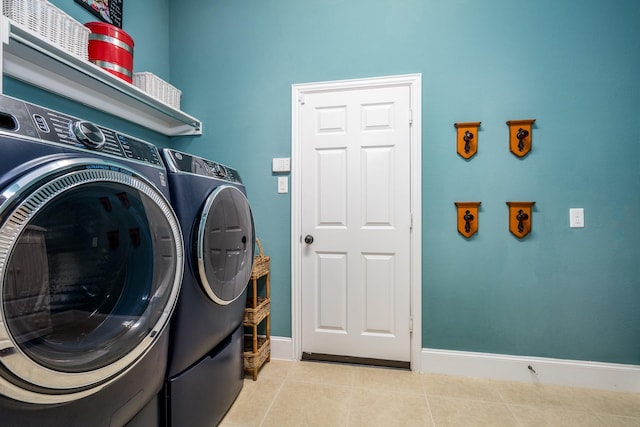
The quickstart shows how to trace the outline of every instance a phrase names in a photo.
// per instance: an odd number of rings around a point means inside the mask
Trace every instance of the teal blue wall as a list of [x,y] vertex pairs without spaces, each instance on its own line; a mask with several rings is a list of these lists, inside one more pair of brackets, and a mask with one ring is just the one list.
[[[471,0],[273,0],[268,2],[244,0],[125,0],[124,29],[136,40],[135,71],[151,71],[183,90],[182,109],[205,121],[204,135],[169,139],[120,119],[88,109],[5,77],[5,93],[75,114],[149,140],[210,157],[241,169],[256,218],[257,232],[272,259],[273,335],[291,335],[290,196],[276,193],[276,177],[270,173],[271,158],[291,155],[291,84],[410,73],[423,74],[423,347],[640,364],[640,251],[637,246],[640,238],[640,161],[636,154],[640,139],[635,129],[640,117],[640,4],[635,0],[587,0],[575,5],[549,0],[488,0],[481,3]],[[520,242],[508,233],[506,200],[536,200],[532,234]],[[507,151],[507,120],[535,118],[532,153],[521,161]],[[467,241],[456,233],[454,201],[482,200],[479,234]],[[454,153],[455,122],[481,121],[479,153],[468,162]],[[82,23],[95,19],[71,0],[50,0]],[[568,229],[568,208],[585,207],[586,229]]]
[[[290,278],[290,196],[276,193],[276,177],[270,173],[270,158],[291,155],[291,84],[421,72],[423,79],[423,320],[423,347],[640,364],[640,220],[640,162],[638,158],[640,106],[640,3],[635,0],[585,0],[581,2],[510,0],[270,0],[185,0],[170,2],[170,74],[172,83],[183,90],[183,109],[205,121],[204,136],[172,139],[171,145],[236,166],[243,174],[256,219],[257,232],[272,259],[273,335],[291,336]],[[536,118],[532,152],[522,161],[508,153],[506,120]],[[532,235],[520,241],[507,232],[507,200],[535,200]],[[479,233],[468,242],[456,233],[454,201],[482,201]],[[478,154],[468,162],[455,154],[455,122],[482,121]],[[569,207],[585,208],[585,229],[568,228]]]

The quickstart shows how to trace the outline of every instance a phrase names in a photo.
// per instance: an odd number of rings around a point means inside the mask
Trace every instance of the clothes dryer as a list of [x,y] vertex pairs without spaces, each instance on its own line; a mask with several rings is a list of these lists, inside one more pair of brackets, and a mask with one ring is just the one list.
[[242,325],[248,283],[253,263],[255,237],[253,219],[245,188],[237,171],[219,163],[172,149],[165,149],[162,153],[166,163],[172,203],[184,234],[185,248],[185,272],[177,309],[172,320],[168,375],[165,389],[168,425],[173,427],[187,425],[196,427],[216,425],[228,410],[242,387],[244,375],[243,362],[243,334]]
[[168,324],[179,294],[183,268],[183,241],[178,221],[170,205],[166,174],[158,149],[153,145],[110,129],[6,96],[0,96],[0,424],[8,426],[112,427],[125,425],[135,418],[147,426],[160,421],[158,398],[165,375],[168,352]]

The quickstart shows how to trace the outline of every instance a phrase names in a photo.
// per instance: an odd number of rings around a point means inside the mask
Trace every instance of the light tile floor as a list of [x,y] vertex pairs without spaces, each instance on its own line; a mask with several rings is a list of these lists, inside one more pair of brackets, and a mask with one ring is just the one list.
[[221,423],[221,427],[355,426],[465,426],[516,426],[520,427],[537,426],[631,426],[640,427],[640,394],[546,385],[487,380],[410,372],[402,370],[313,362],[296,362],[273,360],[263,367],[256,382],[247,377],[240,395]]

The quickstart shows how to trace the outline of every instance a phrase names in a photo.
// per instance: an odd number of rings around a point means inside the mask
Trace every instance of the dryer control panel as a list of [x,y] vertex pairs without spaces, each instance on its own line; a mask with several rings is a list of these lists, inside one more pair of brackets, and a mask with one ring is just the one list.
[[122,158],[159,167],[163,167],[158,148],[152,144],[78,118],[13,98],[0,95],[0,133],[24,137],[84,151],[99,152],[108,156]]
[[164,149],[165,158],[168,167],[170,171],[175,172],[189,173],[228,181],[236,183],[242,183],[239,173],[234,169],[219,163],[206,159],[186,153],[171,149]]

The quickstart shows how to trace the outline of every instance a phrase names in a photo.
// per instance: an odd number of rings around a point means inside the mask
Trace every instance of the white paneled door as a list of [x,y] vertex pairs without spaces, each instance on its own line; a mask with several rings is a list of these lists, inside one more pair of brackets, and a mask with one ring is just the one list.
[[411,352],[410,314],[411,302],[411,197],[410,149],[411,131],[410,91],[408,86],[368,87],[306,94],[300,105],[300,183],[302,252],[301,257],[301,344],[303,352],[410,362]]

